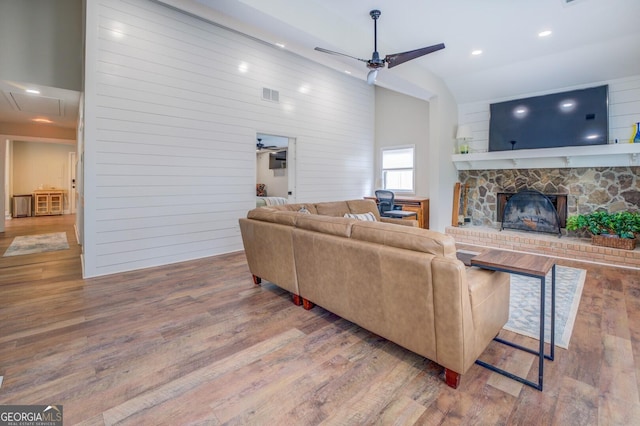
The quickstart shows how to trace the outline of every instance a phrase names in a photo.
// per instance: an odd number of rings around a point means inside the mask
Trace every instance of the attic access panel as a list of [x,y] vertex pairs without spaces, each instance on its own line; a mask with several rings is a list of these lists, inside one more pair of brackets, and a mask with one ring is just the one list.
[[10,92],[10,96],[14,103],[16,108],[20,111],[51,116],[62,116],[63,108],[62,100],[61,99],[42,96],[36,96],[22,93]]

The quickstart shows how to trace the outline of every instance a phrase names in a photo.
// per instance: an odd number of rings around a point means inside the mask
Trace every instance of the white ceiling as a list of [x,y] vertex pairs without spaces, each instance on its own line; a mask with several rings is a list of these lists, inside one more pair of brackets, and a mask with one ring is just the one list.
[[[318,46],[369,60],[373,49],[373,22],[368,14],[372,8],[383,11],[378,23],[378,50],[381,56],[410,50],[442,42],[446,44],[446,49],[380,72],[378,80],[379,85],[410,91],[411,79],[427,70],[442,79],[460,103],[506,98],[588,84],[640,74],[640,0],[572,0],[521,0],[230,0],[196,0],[202,11],[204,5],[227,18],[224,24],[272,43],[284,43],[287,49],[342,71],[348,69],[358,78],[365,79],[368,71],[363,63],[347,58],[315,52],[313,48]],[[179,7],[195,0],[161,0]],[[542,30],[552,30],[552,35],[546,38],[537,37]],[[481,49],[484,53],[478,57],[470,55],[473,49]]]
[[[431,96],[425,85],[416,83],[425,76],[436,75],[442,79],[459,103],[520,97],[525,94],[556,91],[564,88],[591,84],[640,74],[640,0],[574,0],[567,4],[564,0],[227,0],[157,0],[187,10],[270,43],[284,43],[288,50],[341,71],[349,70],[355,78],[365,79],[368,71],[363,63],[347,58],[325,54],[312,50],[317,46],[369,60],[373,49],[373,23],[368,12],[374,8],[382,11],[378,26],[378,50],[382,56],[444,42],[446,49],[380,72],[377,84],[422,98]],[[41,95],[25,95],[26,83],[0,80],[0,122],[26,123],[37,117],[51,119],[51,126],[76,127],[80,93],[51,87],[38,87]],[[554,31],[550,37],[541,39],[536,35],[545,28]],[[483,55],[471,56],[473,49],[483,49]]]

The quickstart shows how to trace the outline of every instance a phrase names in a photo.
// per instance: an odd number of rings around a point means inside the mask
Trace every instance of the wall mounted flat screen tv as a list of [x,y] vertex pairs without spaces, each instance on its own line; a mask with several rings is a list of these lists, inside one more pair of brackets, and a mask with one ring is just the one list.
[[285,150],[269,154],[269,169],[279,169],[286,168],[287,152],[286,150]]
[[489,151],[497,151],[591,145],[608,144],[608,85],[596,87],[490,104]]

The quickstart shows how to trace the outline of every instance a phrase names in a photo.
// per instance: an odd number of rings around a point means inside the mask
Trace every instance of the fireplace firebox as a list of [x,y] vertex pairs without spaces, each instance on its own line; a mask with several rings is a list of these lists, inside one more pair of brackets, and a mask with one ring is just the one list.
[[515,193],[498,193],[498,202],[497,217],[502,221],[501,229],[515,229],[527,231],[549,233],[555,233],[561,236],[561,228],[566,226],[567,204],[566,194],[544,194],[538,191],[532,190],[525,190]]

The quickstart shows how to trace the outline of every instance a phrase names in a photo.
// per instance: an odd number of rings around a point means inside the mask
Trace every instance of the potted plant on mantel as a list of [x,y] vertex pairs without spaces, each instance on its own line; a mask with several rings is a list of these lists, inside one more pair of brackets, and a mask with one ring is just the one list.
[[585,230],[592,234],[591,240],[594,245],[631,250],[635,249],[636,243],[636,234],[640,232],[640,213],[624,212],[610,213],[602,211],[597,211],[588,214],[576,215],[567,217],[566,229],[570,231]]

